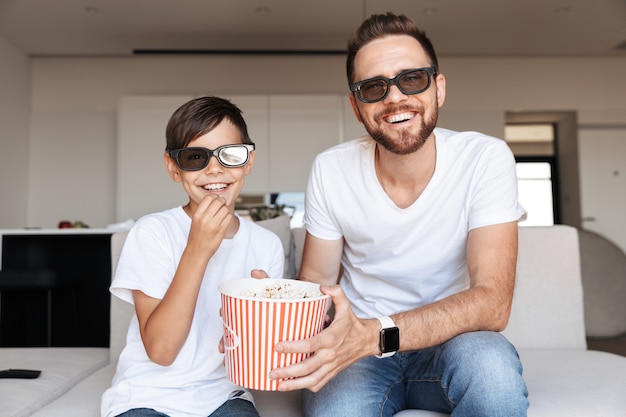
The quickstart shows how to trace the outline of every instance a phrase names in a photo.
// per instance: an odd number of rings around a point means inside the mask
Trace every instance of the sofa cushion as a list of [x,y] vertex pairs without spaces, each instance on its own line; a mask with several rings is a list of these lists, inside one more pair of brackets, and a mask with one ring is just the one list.
[[31,415],[31,417],[100,417],[100,402],[103,392],[111,386],[111,382],[115,372],[116,364],[109,364],[90,375],[85,379],[71,389],[64,395]]
[[[615,395],[616,391],[621,393],[626,385],[626,361],[623,357],[605,352],[570,350],[522,350],[520,354],[524,369],[524,376],[529,389],[530,407],[528,417],[555,417],[559,416],[578,417],[588,417],[594,415],[606,417],[623,416],[626,409],[626,396]],[[108,365],[92,374],[62,397],[36,412],[32,417],[55,417],[59,416],[80,417],[99,417],[99,401],[101,394],[109,385],[115,370],[115,365]],[[300,417],[300,392],[274,392],[252,391],[261,417]],[[416,410],[406,410],[396,414],[396,417],[440,417],[446,414]]]
[[528,411],[528,417],[544,417],[553,416],[582,417],[598,416],[607,417],[622,417],[626,415],[626,358],[611,353],[595,351],[561,350],[524,350],[519,352],[524,369],[524,375],[529,391],[530,407]]
[[4,348],[0,349],[0,369],[32,369],[41,370],[41,375],[35,379],[0,379],[0,417],[22,417],[29,416],[36,410],[60,397],[85,378],[108,363],[109,355],[107,348]]
[[303,415],[301,408],[301,392],[299,391],[284,392],[272,391],[261,391],[251,390],[258,411],[261,417],[302,417]]

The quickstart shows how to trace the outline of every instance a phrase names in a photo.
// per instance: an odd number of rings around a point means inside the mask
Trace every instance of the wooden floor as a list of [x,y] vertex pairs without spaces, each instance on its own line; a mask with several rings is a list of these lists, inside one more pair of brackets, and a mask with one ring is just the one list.
[[587,338],[588,349],[593,350],[604,351],[618,354],[626,357],[626,334],[613,338]]

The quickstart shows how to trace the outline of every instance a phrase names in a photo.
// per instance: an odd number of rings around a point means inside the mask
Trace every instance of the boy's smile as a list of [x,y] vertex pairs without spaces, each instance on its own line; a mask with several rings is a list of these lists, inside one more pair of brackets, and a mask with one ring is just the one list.
[[221,191],[225,189],[230,185],[225,183],[219,183],[221,184],[214,183],[216,184],[208,184],[205,186],[203,188],[208,191],[212,191],[217,192]]

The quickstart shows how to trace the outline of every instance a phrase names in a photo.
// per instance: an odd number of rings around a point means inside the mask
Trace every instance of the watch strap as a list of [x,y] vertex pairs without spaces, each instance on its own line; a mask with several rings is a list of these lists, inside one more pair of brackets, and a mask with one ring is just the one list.
[[381,325],[381,329],[393,327],[397,327],[393,320],[390,316],[386,316],[382,317],[378,317],[377,319],[380,323]]

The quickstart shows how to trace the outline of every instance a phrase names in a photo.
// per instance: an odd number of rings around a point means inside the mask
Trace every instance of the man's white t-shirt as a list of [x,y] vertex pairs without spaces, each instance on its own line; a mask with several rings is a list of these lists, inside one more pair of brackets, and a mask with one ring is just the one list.
[[[240,228],[232,239],[224,239],[207,266],[188,337],[177,358],[171,366],[161,366],[151,361],[146,354],[139,331],[136,315],[132,318],[127,336],[127,344],[120,356],[112,386],[103,394],[101,412],[103,417],[112,417],[134,408],[151,408],[174,417],[206,417],[232,396],[251,400],[250,394],[227,380],[223,354],[219,354],[218,345],[223,333],[223,326],[219,311],[221,305],[218,287],[222,281],[250,277],[251,269],[263,269],[270,277],[281,278],[283,274],[284,254],[280,239],[273,233],[247,220],[239,218]],[[180,206],[160,213],[150,214],[139,219],[128,234],[110,291],[123,300],[133,304],[132,290],[139,290],[153,298],[162,299],[173,278],[183,251],[186,246],[191,220]]]
[[311,170],[305,201],[305,222],[308,232],[318,238],[329,240],[344,239],[343,274],[340,283],[351,302],[356,315],[362,318],[371,318],[409,310],[426,305],[469,287],[466,254],[468,232],[474,228],[524,219],[525,211],[518,202],[517,178],[513,156],[505,141],[475,132],[458,132],[437,128],[435,132],[436,148],[436,164],[433,176],[421,195],[412,205],[404,209],[397,207],[384,191],[376,176],[374,161],[375,142],[368,135],[336,146],[318,155]]

